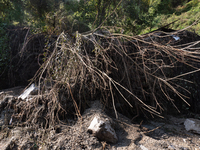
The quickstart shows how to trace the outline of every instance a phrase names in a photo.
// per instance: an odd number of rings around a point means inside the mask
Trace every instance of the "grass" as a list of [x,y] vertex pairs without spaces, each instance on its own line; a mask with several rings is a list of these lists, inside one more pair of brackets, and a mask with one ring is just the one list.
[[158,14],[152,21],[152,25],[153,25],[151,29],[149,28],[142,30],[140,34],[149,33],[147,32],[155,30],[157,29],[178,19],[179,20],[168,27],[176,30],[180,30],[185,28],[191,25],[196,21],[196,24],[192,26],[189,30],[191,30],[195,32],[200,35],[200,25],[199,21],[200,15],[200,0],[193,0],[181,6],[177,6],[173,11],[173,13],[169,12],[169,13],[162,14]]

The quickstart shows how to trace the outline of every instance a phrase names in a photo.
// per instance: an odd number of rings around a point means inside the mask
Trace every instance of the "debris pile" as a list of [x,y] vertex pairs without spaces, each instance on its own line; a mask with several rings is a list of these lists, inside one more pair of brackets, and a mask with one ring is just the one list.
[[[68,117],[76,117],[80,118],[82,113],[88,106],[89,102],[97,99],[101,101],[107,108],[111,108],[115,113],[116,118],[118,118],[118,111],[131,118],[137,117],[139,115],[144,114],[145,116],[154,115],[161,117],[164,111],[173,112],[172,105],[175,111],[179,112],[193,104],[193,100],[188,99],[193,96],[198,97],[198,89],[194,86],[199,86],[198,83],[193,85],[191,79],[197,79],[199,68],[199,36],[188,31],[175,31],[171,32],[157,31],[147,34],[139,36],[129,36],[121,34],[117,34],[111,33],[107,30],[97,30],[97,31],[84,34],[75,33],[74,38],[64,32],[59,35],[55,44],[55,48],[47,54],[48,57],[37,72],[32,80],[38,87],[38,96],[32,98],[30,102],[25,101],[21,102],[18,100],[13,103],[9,103],[10,107],[14,107],[16,112],[21,112],[21,116],[14,114],[13,117],[14,120],[22,120],[28,123],[37,123],[41,121],[48,126],[53,125],[58,121],[66,121]],[[43,119],[40,118],[45,116],[45,123]],[[19,96],[23,99],[23,95]],[[196,99],[195,103],[199,103]]]
[[22,101],[21,99],[25,99],[34,88],[34,84],[17,98],[13,99],[4,105],[3,109],[15,108],[12,117],[12,123],[32,124],[48,128],[62,122],[66,122],[70,118],[80,118],[85,109],[89,107],[90,102],[96,100],[100,100],[106,108],[114,112],[117,119],[118,117],[118,112],[124,114],[128,117],[133,119],[139,115],[150,116],[158,116],[162,117],[163,112],[180,112],[187,109],[191,105],[196,108],[193,110],[199,110],[197,104],[200,100],[194,99],[199,97],[199,83],[197,83],[199,75],[199,60],[200,58],[199,45],[200,36],[186,30],[169,32],[157,31],[138,36],[129,36],[121,34],[111,33],[107,30],[103,29],[85,34],[75,33],[74,38],[63,32],[58,37],[53,50],[49,45],[50,50],[44,55],[48,56],[35,75],[31,82],[36,84],[37,88],[36,90],[38,95],[32,97],[31,100]]
[[[199,64],[200,56],[199,46],[200,36],[186,30],[169,32],[159,31],[152,32],[148,34],[137,36],[129,36],[121,34],[111,33],[107,30],[103,29],[85,34],[80,34],[76,32],[73,37],[63,32],[57,38],[54,49],[50,46],[51,50],[47,51],[45,60],[31,81],[28,88],[14,96],[4,95],[0,102],[1,114],[7,114],[3,121],[1,119],[2,130],[6,126],[15,127],[16,125],[21,127],[28,126],[35,130],[42,129],[38,136],[42,139],[47,131],[51,140],[56,138],[61,130],[62,126],[67,125],[68,130],[72,133],[75,129],[80,128],[80,132],[68,138],[76,139],[80,145],[66,145],[70,148],[94,145],[98,145],[97,139],[112,143],[116,143],[119,139],[114,127],[115,123],[111,117],[104,110],[114,114],[115,118],[119,118],[120,112],[133,120],[140,115],[148,116],[157,116],[162,117],[163,112],[179,112],[186,111],[190,104],[194,110],[199,111],[199,85],[198,81],[200,68]],[[83,139],[89,139],[90,144],[84,143]],[[60,141],[55,141],[57,147],[59,147]],[[86,131],[91,132],[91,135],[86,134]],[[139,146],[145,150],[146,147]],[[189,121],[189,126],[193,122]],[[59,133],[54,136],[54,132]],[[64,138],[64,133],[61,138]]]

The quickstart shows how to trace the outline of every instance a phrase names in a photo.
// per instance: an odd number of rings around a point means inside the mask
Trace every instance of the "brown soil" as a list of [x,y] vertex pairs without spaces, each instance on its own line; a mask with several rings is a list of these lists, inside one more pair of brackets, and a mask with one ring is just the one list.
[[[143,150],[171,149],[180,150],[195,150],[200,149],[200,135],[191,133],[186,131],[184,127],[184,122],[186,118],[184,116],[180,117],[167,116],[163,119],[158,118],[149,120],[144,120],[144,122],[132,123],[129,119],[124,116],[119,114],[119,119],[117,120],[111,116],[116,123],[115,130],[118,137],[118,144],[113,144],[107,143],[103,141],[99,141],[98,139],[87,132],[87,128],[90,122],[92,113],[89,112],[89,109],[84,112],[82,116],[82,120],[68,120],[68,123],[59,125],[45,129],[43,127],[39,127],[28,125],[22,126],[9,124],[12,114],[12,109],[6,112],[5,110],[0,109],[0,129],[0,150],[30,149],[35,150],[61,149],[74,150],[91,149],[100,150],[104,149],[123,150],[127,149],[128,150],[132,149]],[[9,100],[16,97],[20,94],[23,89],[22,87],[18,87],[6,90],[0,92],[0,108],[2,108],[3,102],[7,98],[9,102]],[[195,118],[198,118],[197,114]]]

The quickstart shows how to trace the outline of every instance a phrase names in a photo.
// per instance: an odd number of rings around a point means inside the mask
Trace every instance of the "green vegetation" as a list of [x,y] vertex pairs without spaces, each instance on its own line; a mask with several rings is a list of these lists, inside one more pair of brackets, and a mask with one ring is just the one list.
[[198,23],[200,16],[200,1],[198,0],[192,0],[188,2],[187,1],[183,1],[180,3],[175,4],[175,1],[173,5],[165,4],[168,2],[166,1],[164,2],[159,4],[157,7],[157,12],[156,16],[152,19],[152,28],[148,27],[147,28],[142,30],[140,34],[146,33],[150,31],[151,31],[177,20],[176,22],[170,25],[170,28],[177,30],[180,30],[185,28],[191,25],[195,25],[188,30],[191,30],[195,32],[200,35],[200,24]]
[[[198,0],[182,0],[178,1],[166,0],[112,0],[109,1],[105,0],[64,0],[66,1],[58,0],[27,0],[29,1],[21,0],[12,1],[10,0],[0,0],[0,21],[5,23],[6,21],[7,25],[11,24],[23,26],[31,26],[34,32],[42,32],[55,33],[69,30],[73,32],[77,30],[80,32],[91,30],[96,28],[100,25],[107,26],[113,26],[123,28],[126,34],[140,34],[148,32],[158,28],[177,19],[179,20],[170,27],[177,29],[182,29],[191,24],[199,18],[200,14],[199,10],[200,8],[200,4]],[[193,28],[197,30],[199,29],[199,24]],[[119,28],[115,28],[114,32],[117,32]]]
[[64,31],[71,34],[77,31],[80,33],[93,30],[99,27],[109,28],[111,32],[121,33],[129,35],[135,35],[147,33],[163,26],[176,20],[178,20],[169,26],[171,28],[176,30],[183,29],[195,23],[197,24],[189,29],[200,34],[200,25],[198,22],[200,15],[200,5],[199,0],[148,0],[76,0],[4,0],[0,0],[0,68],[0,76],[8,65],[10,60],[10,53],[8,33],[8,28],[12,25],[21,27],[28,26],[32,34],[41,33],[49,35],[58,35]]

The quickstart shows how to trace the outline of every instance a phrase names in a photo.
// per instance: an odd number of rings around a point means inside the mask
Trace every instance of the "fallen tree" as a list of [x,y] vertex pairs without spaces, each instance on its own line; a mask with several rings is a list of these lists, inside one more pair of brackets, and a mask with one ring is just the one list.
[[184,77],[199,71],[199,36],[191,32],[185,30],[179,31],[175,31],[168,33],[161,31],[157,31],[147,34],[139,36],[129,36],[121,34],[110,33],[108,29],[102,29],[97,31],[84,34],[75,33],[74,38],[63,32],[58,37],[53,51],[46,56],[49,56],[39,69],[32,81],[37,84],[39,90],[38,95],[29,100],[23,101],[19,99],[7,104],[7,108],[13,107],[15,112],[12,116],[13,123],[16,121],[25,124],[37,124],[46,128],[53,126],[59,123],[66,123],[68,118],[76,116],[80,118],[83,111],[90,106],[90,101],[96,100],[100,100],[106,108],[114,110],[116,118],[118,118],[118,111],[133,119],[140,114],[144,114],[147,118],[149,115],[162,117],[163,111],[172,111],[171,105],[179,112],[181,107],[176,106],[177,102],[183,101],[186,105],[191,106],[187,101],[191,94],[186,85],[192,83]]

